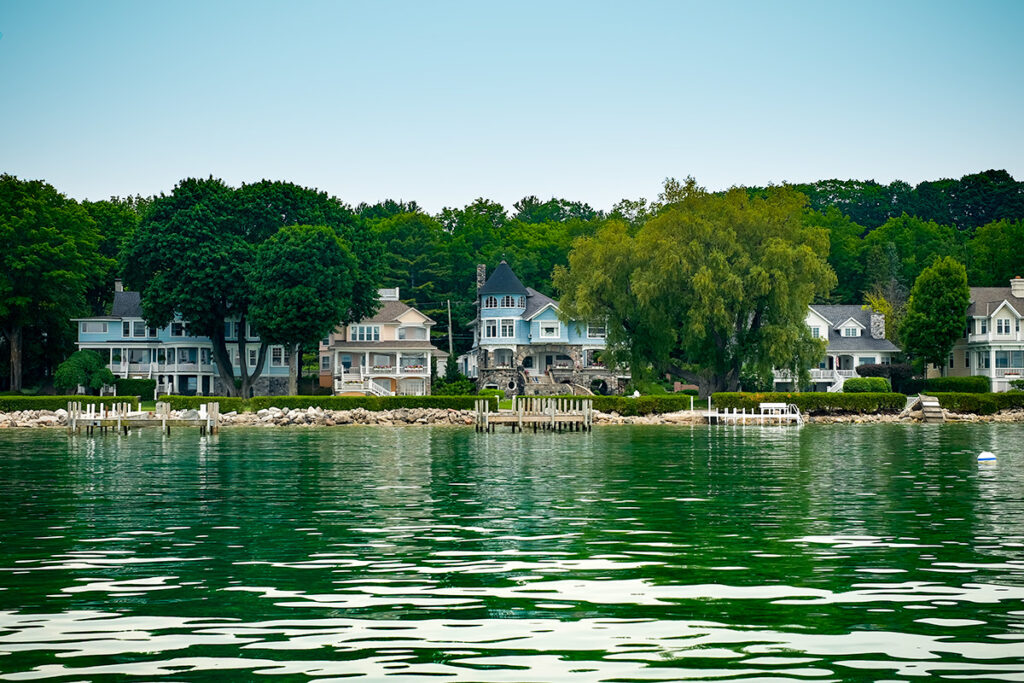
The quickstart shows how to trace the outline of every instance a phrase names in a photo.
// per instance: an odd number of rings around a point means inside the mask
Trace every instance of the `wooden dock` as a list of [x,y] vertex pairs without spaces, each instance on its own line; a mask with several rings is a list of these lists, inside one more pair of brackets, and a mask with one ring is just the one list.
[[475,404],[475,427],[478,432],[493,432],[498,425],[510,425],[513,432],[531,428],[535,433],[539,430],[556,431],[591,431],[594,419],[593,400],[586,399],[524,397],[514,397],[512,410],[492,411],[489,400],[477,400]]
[[803,417],[798,407],[794,404],[776,403],[760,403],[757,411],[742,409],[728,409],[721,411],[716,408],[707,410],[706,416],[709,424],[772,425],[794,424],[800,427],[803,423]]
[[157,402],[155,412],[132,411],[130,403],[119,403],[108,405],[83,404],[79,402],[68,402],[68,434],[84,432],[88,435],[95,434],[97,427],[101,434],[111,430],[127,435],[132,428],[159,426],[165,434],[169,434],[171,427],[198,427],[201,434],[215,434],[219,432],[219,403],[214,402],[200,405],[195,418],[172,417],[169,403]]

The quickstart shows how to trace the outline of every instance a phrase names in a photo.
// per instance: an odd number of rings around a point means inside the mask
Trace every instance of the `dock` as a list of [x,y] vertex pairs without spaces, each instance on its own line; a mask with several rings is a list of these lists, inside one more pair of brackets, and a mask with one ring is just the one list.
[[539,430],[554,431],[592,431],[594,416],[593,401],[589,399],[549,398],[517,396],[513,398],[513,406],[511,410],[492,411],[490,401],[483,399],[475,401],[475,427],[478,432],[494,432],[498,425],[509,425],[513,432],[531,428],[535,433]]
[[793,424],[800,427],[804,422],[803,417],[798,407],[794,404],[776,403],[759,403],[757,411],[735,408],[722,410],[709,408],[706,414],[708,424],[771,425]]
[[160,426],[162,433],[169,434],[172,427],[198,427],[201,434],[215,434],[219,432],[219,403],[213,402],[200,405],[195,418],[171,417],[170,403],[157,401],[154,412],[133,411],[130,403],[117,403],[108,405],[84,404],[80,402],[69,402],[67,410],[68,414],[67,428],[69,434],[74,433],[96,434],[97,427],[102,435],[109,430],[127,435],[132,428]]

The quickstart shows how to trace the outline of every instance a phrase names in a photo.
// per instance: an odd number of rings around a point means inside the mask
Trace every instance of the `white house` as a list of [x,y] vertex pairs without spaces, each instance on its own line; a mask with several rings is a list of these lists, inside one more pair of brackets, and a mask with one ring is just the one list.
[[[885,337],[885,319],[884,315],[857,305],[814,305],[809,307],[805,321],[813,337],[826,339],[828,344],[824,355],[817,367],[810,370],[815,391],[840,391],[846,379],[857,377],[856,366],[870,364],[889,364],[901,350]],[[780,390],[792,390],[794,382],[788,371],[775,371],[775,389]]]
[[435,322],[417,309],[409,306],[399,300],[399,288],[378,290],[381,307],[373,316],[347,326],[342,326],[320,342],[320,385],[332,388],[335,394],[356,393],[380,395],[425,395],[430,393],[431,357],[442,369],[448,354],[430,344],[430,332]]
[[992,391],[1005,391],[1011,388],[1009,383],[1024,376],[1024,337],[1021,320],[1024,315],[1024,279],[1018,276],[1010,281],[1010,287],[971,287],[965,336],[956,343],[947,362],[946,374],[950,376],[982,375],[990,377]]

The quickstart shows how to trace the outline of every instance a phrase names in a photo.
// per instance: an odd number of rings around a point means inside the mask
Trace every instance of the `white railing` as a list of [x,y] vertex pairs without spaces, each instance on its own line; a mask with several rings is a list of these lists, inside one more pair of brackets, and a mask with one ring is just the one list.
[[366,384],[366,388],[371,393],[377,396],[393,396],[394,392],[391,391],[384,388],[372,381],[367,380]]
[[424,365],[407,365],[401,367],[401,372],[407,374],[423,374],[429,372]]

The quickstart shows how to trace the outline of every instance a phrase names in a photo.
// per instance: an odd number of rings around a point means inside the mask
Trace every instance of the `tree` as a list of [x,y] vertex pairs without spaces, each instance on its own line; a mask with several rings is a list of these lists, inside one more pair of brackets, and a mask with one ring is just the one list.
[[84,349],[74,353],[58,366],[54,376],[54,386],[61,390],[74,391],[80,386],[84,387],[88,390],[97,391],[116,382],[112,372],[107,368],[104,360],[96,351]]
[[690,178],[684,184],[666,182],[665,206],[631,238],[624,223],[612,223],[594,237],[578,239],[569,258],[569,268],[556,268],[555,283],[564,294],[560,309],[566,318],[608,321],[609,354],[617,364],[628,358],[634,377],[667,372],[698,384],[703,392],[738,389],[741,372],[764,375],[774,367],[805,371],[824,352],[823,341],[812,339],[804,322],[807,308],[815,296],[824,295],[836,284],[836,276],[827,263],[828,233],[824,228],[805,222],[805,197],[789,188],[774,188],[753,197],[740,187],[718,195],[708,193]]
[[976,286],[1006,286],[1009,280],[1018,275],[1024,275],[1024,220],[1011,221],[1001,220],[979,227],[968,245],[968,266],[969,282]]
[[922,272],[914,282],[901,331],[901,336],[907,351],[925,361],[945,368],[948,356],[955,342],[963,336],[966,325],[966,310],[970,302],[970,293],[964,266],[951,257],[944,257]]
[[68,318],[86,312],[84,295],[90,283],[109,267],[110,261],[98,252],[99,237],[94,222],[83,208],[43,181],[25,181],[4,173],[0,178],[0,257],[0,332],[8,344],[10,355],[10,384],[13,391],[21,391],[23,375],[24,332],[31,328],[68,328]]
[[[260,377],[270,343],[262,338],[253,371],[244,360],[237,369],[241,386],[236,390],[234,372],[226,344],[225,321],[236,320],[243,331],[249,319],[256,273],[255,268],[258,246],[287,225],[329,225],[350,247],[360,266],[353,272],[351,301],[356,310],[369,310],[376,302],[380,255],[379,245],[348,206],[322,192],[288,183],[264,181],[234,189],[212,178],[182,180],[170,195],[155,198],[125,252],[125,275],[129,285],[142,291],[143,311],[150,326],[164,326],[179,315],[188,322],[189,333],[210,338],[222,385],[230,395],[250,396],[253,383]],[[247,358],[246,335],[238,334],[239,359]],[[264,333],[256,324],[256,334]]]
[[300,357],[303,343],[327,336],[336,326],[353,322],[372,314],[377,305],[367,306],[365,301],[356,302],[353,289],[357,282],[355,275],[359,268],[359,263],[349,247],[327,226],[296,225],[284,227],[257,247],[253,277],[253,293],[250,308],[250,320],[259,331],[263,342],[286,345],[290,353],[289,395],[297,395]]

